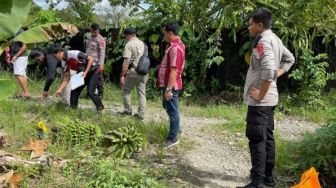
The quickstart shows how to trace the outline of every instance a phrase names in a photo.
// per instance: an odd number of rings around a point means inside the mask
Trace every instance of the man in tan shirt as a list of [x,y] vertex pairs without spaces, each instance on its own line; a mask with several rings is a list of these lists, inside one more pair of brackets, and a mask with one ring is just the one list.
[[98,74],[98,80],[97,84],[98,94],[101,98],[103,97],[104,85],[104,78],[103,74],[104,68],[105,53],[106,47],[106,42],[105,38],[100,35],[100,29],[98,24],[94,22],[91,26],[91,34],[88,38],[85,43],[86,45],[86,54],[94,58],[93,66],[96,67],[96,70]]
[[271,23],[272,13],[266,8],[258,8],[249,16],[249,35],[255,39],[252,51],[252,60],[246,78],[244,90],[244,101],[248,106],[248,110],[246,120],[246,135],[249,141],[249,146],[252,164],[251,175],[252,182],[243,188],[263,188],[265,185],[269,187],[274,187],[275,183],[273,175],[273,171],[275,162],[275,142],[273,134],[274,126],[274,112],[275,108],[278,103],[277,78],[281,76],[288,71],[295,61],[293,54],[284,46],[282,42],[271,30]]
[[129,27],[124,30],[124,37],[126,38],[127,42],[125,46],[123,55],[124,59],[120,81],[122,87],[124,104],[124,112],[122,112],[122,115],[132,115],[131,96],[131,92],[136,85],[138,96],[138,114],[134,115],[143,121],[145,113],[146,105],[146,84],[148,77],[147,75],[143,75],[139,74],[135,70],[139,61],[140,57],[144,55],[145,45],[143,41],[139,40],[136,36],[136,31],[133,27]]

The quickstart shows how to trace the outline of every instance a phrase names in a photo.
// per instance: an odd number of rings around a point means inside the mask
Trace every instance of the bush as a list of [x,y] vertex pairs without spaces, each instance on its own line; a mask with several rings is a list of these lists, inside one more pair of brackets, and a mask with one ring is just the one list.
[[335,78],[335,75],[327,73],[327,68],[329,64],[325,61],[328,57],[327,54],[318,54],[316,57],[311,50],[303,50],[299,58],[297,68],[288,76],[293,78],[297,83],[299,85],[297,93],[293,96],[293,101],[299,101],[304,104],[313,105],[323,105],[323,101],[321,99],[322,93],[326,85],[328,80],[331,80]]
[[292,166],[288,167],[287,166],[287,170],[295,173],[298,178],[305,170],[307,170],[313,166],[317,169],[320,174],[320,180],[322,184],[326,187],[334,187],[331,185],[336,185],[336,122],[334,121],[320,128],[314,133],[306,134],[302,141],[296,144],[293,144],[289,147],[282,152],[285,155],[292,154],[287,161],[292,161]]
[[90,169],[87,171],[92,172],[90,179],[92,180],[88,183],[88,187],[112,188],[119,188],[130,187],[134,188],[157,187],[163,187],[152,178],[149,177],[143,169],[131,169],[133,170],[118,168],[117,169],[116,164],[114,164],[110,161],[106,160],[99,160],[90,165]]

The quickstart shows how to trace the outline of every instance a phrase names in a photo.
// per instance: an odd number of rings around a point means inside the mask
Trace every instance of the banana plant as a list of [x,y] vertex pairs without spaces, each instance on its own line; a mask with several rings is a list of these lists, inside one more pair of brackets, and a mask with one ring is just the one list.
[[1,3],[0,10],[0,41],[3,41],[15,35],[15,34],[20,28],[23,23],[27,17],[31,6],[32,1],[30,0],[0,0],[0,5]]
[[27,17],[31,6],[31,0],[0,0],[0,26],[0,55],[12,42],[19,41],[28,44],[44,42],[47,42],[51,40],[58,39],[62,38],[66,36],[72,36],[78,33],[77,27],[71,24],[62,22],[50,23],[45,24],[36,26],[28,30],[23,32],[11,39],[10,38],[14,36],[20,28]]
[[16,41],[20,41],[26,44],[38,43],[43,42],[47,42],[51,40],[58,39],[62,38],[66,36],[72,36],[78,33],[78,28],[72,24],[60,22],[56,22],[58,23],[50,23],[34,27],[28,30],[23,32],[12,39],[12,40],[2,43],[0,47],[0,55],[5,49],[5,48],[9,46],[12,42]]

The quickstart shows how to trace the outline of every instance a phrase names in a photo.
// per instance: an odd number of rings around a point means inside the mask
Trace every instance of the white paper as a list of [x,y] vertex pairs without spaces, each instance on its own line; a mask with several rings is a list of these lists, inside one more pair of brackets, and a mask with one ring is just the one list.
[[73,90],[79,87],[84,85],[84,77],[82,76],[83,72],[79,72],[81,73],[76,74],[72,76],[71,76],[70,80],[71,90]]

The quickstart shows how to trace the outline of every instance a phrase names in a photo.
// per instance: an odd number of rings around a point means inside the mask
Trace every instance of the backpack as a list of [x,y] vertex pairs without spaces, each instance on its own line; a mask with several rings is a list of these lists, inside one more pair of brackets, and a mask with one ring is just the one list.
[[150,60],[148,56],[148,48],[146,44],[144,42],[144,52],[143,56],[141,56],[138,63],[136,68],[135,69],[138,74],[143,75],[147,75],[149,71],[150,65]]

